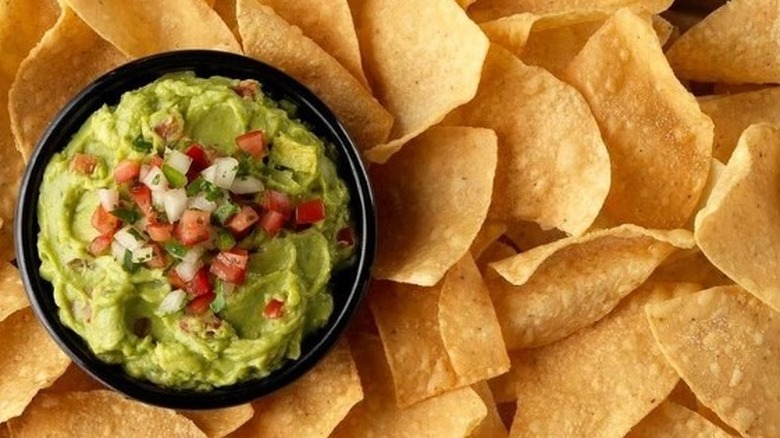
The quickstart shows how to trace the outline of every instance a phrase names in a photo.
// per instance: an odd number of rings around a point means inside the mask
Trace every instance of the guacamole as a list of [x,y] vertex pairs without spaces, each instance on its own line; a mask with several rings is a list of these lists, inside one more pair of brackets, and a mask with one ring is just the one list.
[[39,249],[42,276],[52,283],[62,322],[79,334],[102,361],[121,365],[131,376],[172,388],[204,390],[266,376],[288,360],[299,358],[302,339],[326,324],[334,306],[329,283],[333,271],[352,263],[356,244],[350,216],[348,189],[336,170],[332,145],[326,144],[295,116],[295,105],[267,97],[258,81],[217,77],[199,78],[190,72],[164,76],[145,87],[124,94],[116,107],[104,106],[92,114],[61,153],[56,154],[47,166],[39,197]]

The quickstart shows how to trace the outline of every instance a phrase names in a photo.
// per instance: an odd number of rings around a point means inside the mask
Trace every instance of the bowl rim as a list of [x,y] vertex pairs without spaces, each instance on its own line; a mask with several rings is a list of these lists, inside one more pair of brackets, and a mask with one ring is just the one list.
[[[15,248],[18,267],[27,296],[38,319],[61,349],[82,369],[104,385],[128,397],[148,404],[175,409],[213,409],[239,405],[271,393],[291,383],[309,371],[335,345],[359,307],[366,293],[376,252],[377,240],[376,207],[368,174],[354,142],[332,111],[309,89],[285,73],[261,61],[238,54],[209,50],[180,50],[155,54],[126,63],[99,77],[73,97],[52,120],[38,141],[24,172],[17,202],[14,227]],[[336,295],[334,290],[334,309],[326,326],[303,339],[300,359],[288,362],[268,376],[202,392],[167,388],[131,377],[120,366],[103,363],[92,353],[84,340],[61,322],[52,296],[47,299],[43,295],[51,284],[39,275],[40,259],[37,249],[39,191],[45,169],[52,155],[62,150],[88,117],[104,104],[115,105],[122,93],[138,89],[166,74],[193,70],[198,77],[223,76],[236,79],[258,79],[268,95],[280,95],[297,103],[301,120],[313,124],[318,136],[334,144],[338,152],[338,173],[349,187],[359,245],[353,279],[342,307],[335,303]]]

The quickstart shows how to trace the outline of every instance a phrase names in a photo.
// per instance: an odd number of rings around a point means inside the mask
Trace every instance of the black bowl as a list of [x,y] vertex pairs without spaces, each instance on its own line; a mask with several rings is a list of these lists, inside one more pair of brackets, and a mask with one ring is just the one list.
[[[197,50],[162,53],[126,64],[99,78],[71,100],[55,118],[38,143],[25,172],[17,205],[15,232],[17,261],[27,294],[36,314],[53,338],[75,363],[106,386],[142,402],[175,409],[211,409],[241,404],[270,393],[294,381],[308,371],[330,350],[351,320],[365,293],[376,249],[376,223],[373,196],[367,175],[355,146],[343,126],[322,101],[300,83],[276,69],[253,59],[229,53]],[[168,73],[193,70],[198,77],[222,76],[238,79],[255,79],[262,83],[264,92],[276,99],[285,98],[299,105],[297,117],[310,124],[317,135],[335,145],[339,155],[336,159],[340,175],[348,184],[358,240],[357,260],[354,266],[335,275],[330,281],[333,286],[334,310],[327,325],[303,340],[300,359],[287,363],[266,378],[244,382],[203,392],[170,389],[130,377],[119,365],[110,365],[98,360],[84,340],[60,321],[51,283],[40,277],[39,270],[41,263],[37,249],[39,191],[45,168],[53,155],[63,149],[89,116],[103,105],[117,105],[122,94],[141,87]]]

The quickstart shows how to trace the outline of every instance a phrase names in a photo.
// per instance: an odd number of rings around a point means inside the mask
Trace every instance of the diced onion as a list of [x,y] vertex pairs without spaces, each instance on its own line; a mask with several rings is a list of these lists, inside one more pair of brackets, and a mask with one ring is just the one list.
[[126,226],[117,232],[114,237],[116,241],[120,244],[125,248],[133,252],[139,249],[143,246],[145,242],[137,237],[133,232],[131,226]]
[[163,199],[164,208],[169,222],[172,223],[178,221],[187,207],[187,195],[185,189],[180,188],[165,192]]
[[125,252],[128,250],[122,244],[115,240],[111,243],[111,251],[113,256],[118,263],[123,263]]
[[151,260],[154,254],[154,249],[150,246],[146,246],[132,251],[131,256],[132,254],[132,261],[135,263],[144,263]]
[[187,295],[182,289],[177,289],[172,291],[163,299],[158,308],[158,312],[162,315],[170,314],[178,311],[182,309],[186,301]]
[[146,164],[142,164],[140,168],[139,175],[139,181],[143,181],[148,174],[148,173],[151,168],[152,167]]
[[187,251],[182,259],[182,263],[194,265],[198,263],[200,258],[203,254],[205,252],[205,248],[199,245],[191,248]]
[[199,260],[195,263],[189,263],[183,261],[177,265],[175,269],[176,272],[183,281],[188,282],[193,279],[195,275],[202,265]]
[[151,167],[145,176],[142,181],[152,192],[166,190],[168,187],[168,182],[160,168],[156,167]]
[[207,181],[213,184],[216,179],[217,166],[215,165],[211,165],[205,169],[201,172],[201,176]]
[[211,213],[215,210],[217,206],[216,202],[208,200],[205,194],[201,193],[196,196],[189,198],[187,202],[187,208],[192,208]]
[[100,203],[103,208],[106,212],[110,212],[114,210],[118,206],[119,200],[119,194],[116,190],[112,189],[98,189],[97,194]]
[[193,160],[192,158],[185,154],[177,150],[169,150],[165,158],[165,163],[176,170],[185,175],[187,174]]
[[257,193],[263,191],[264,187],[262,183],[259,179],[250,176],[246,176],[248,177],[236,178],[234,181],[229,190],[236,194],[248,194]]
[[152,203],[154,208],[160,210],[164,210],[164,198],[166,191],[163,190],[151,191]]
[[221,188],[229,189],[232,185],[237,173],[239,163],[235,158],[229,157],[221,157],[214,160],[214,164],[201,173],[204,179]]

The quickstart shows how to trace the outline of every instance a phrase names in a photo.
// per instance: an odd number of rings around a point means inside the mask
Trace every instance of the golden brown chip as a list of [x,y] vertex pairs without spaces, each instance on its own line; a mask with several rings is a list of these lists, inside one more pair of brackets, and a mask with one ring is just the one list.
[[530,35],[533,24],[539,20],[538,15],[527,13],[520,13],[481,23],[480,27],[492,42],[500,45],[519,57],[521,57],[524,48]]
[[180,411],[179,414],[189,419],[202,431],[210,438],[221,438],[226,436],[240,427],[252,418],[254,410],[251,404],[244,404],[238,406],[227,408],[212,410],[190,411]]
[[20,276],[16,268],[9,263],[1,262],[0,269],[0,321],[2,321],[7,317],[17,311],[29,305],[21,280]]
[[669,232],[643,229],[632,225],[625,225],[617,228],[597,231],[580,237],[566,238],[490,264],[495,273],[488,272],[486,278],[506,343],[509,350],[542,346],[563,338],[604,317],[628,294],[646,280],[657,266],[678,248],[691,248],[694,244],[691,233],[682,229]]
[[669,42],[675,31],[675,26],[660,15],[651,15],[651,22],[654,30],[659,40],[659,44],[663,47]]
[[776,55],[780,47],[780,41],[775,36],[775,29],[780,23],[776,0],[734,0],[727,3],[709,15],[685,33],[672,45],[667,54],[670,63],[679,77],[704,82],[746,83],[780,83],[780,61]]
[[236,0],[216,0],[213,7],[215,11],[222,19],[232,32],[237,42],[242,43],[242,41],[238,26],[236,14]]
[[453,0],[364,0],[360,13],[355,18],[367,73],[374,80],[373,87],[380,101],[396,119],[390,138],[397,141],[377,147],[366,154],[371,161],[384,162],[406,142],[443,119],[448,112],[473,98],[480,80],[480,74],[489,43],[477,25],[470,21],[463,10]]
[[561,1],[539,0],[480,0],[469,9],[469,15],[478,22],[493,20],[519,13],[531,13],[539,15],[549,15],[571,13],[590,13],[595,11],[610,12],[626,7],[638,12],[660,13],[665,10],[672,4],[672,0],[565,0]]
[[129,60],[126,56],[100,37],[69,9],[65,8],[55,26],[46,33],[41,41],[21,64],[9,94],[9,105],[13,131],[19,148],[25,158],[29,158],[35,144],[45,128],[57,112],[80,90],[100,75]]
[[567,68],[566,75],[571,83],[580,90],[588,101],[599,124],[609,151],[612,168],[612,184],[602,214],[609,221],[616,223],[631,223],[651,228],[674,228],[683,226],[692,214],[706,183],[709,170],[712,136],[712,122],[700,110],[694,98],[684,89],[668,66],[655,34],[646,21],[627,10],[619,10],[599,29]]
[[481,382],[471,387],[481,398],[487,409],[487,414],[485,418],[470,435],[471,438],[507,438],[508,435],[507,430],[501,418],[496,404],[490,389],[486,382]]
[[60,438],[105,436],[119,438],[136,438],[144,436],[155,437],[206,438],[205,434],[201,431],[189,420],[174,411],[150,406],[126,399],[113,391],[99,390],[87,392],[73,392],[45,394],[36,397],[22,416],[9,422],[13,438]]
[[404,409],[399,408],[396,404],[391,373],[388,367],[379,338],[367,335],[352,337],[351,344],[365,394],[364,400],[355,406],[330,437],[335,438],[351,438],[360,436],[389,438],[466,437],[477,427],[487,414],[486,408],[480,397],[469,387],[454,390],[423,401]]
[[349,6],[347,0],[298,0],[294,1],[284,0],[260,0],[261,3],[272,8],[276,14],[292,25],[298,26],[306,36],[310,38],[348,70],[364,87],[369,88],[363,70],[357,36]]
[[668,401],[660,405],[636,426],[631,431],[625,438],[655,438],[659,437],[670,438],[726,438],[731,436],[690,409]]
[[780,260],[771,255],[780,253],[780,197],[773,195],[777,192],[780,175],[780,129],[768,124],[758,124],[750,127],[744,132],[722,176],[716,185],[705,207],[696,217],[695,237],[699,246],[710,261],[737,283],[777,310],[780,310]]
[[502,374],[509,369],[509,360],[499,326],[488,291],[471,256],[467,255],[451,268],[438,286],[428,288],[399,283],[385,282],[371,292],[370,303],[393,377],[399,407],[406,407],[427,398]]
[[103,385],[93,378],[74,363],[71,363],[63,374],[49,387],[44,390],[48,393],[61,392],[79,392],[96,390],[101,389],[106,389]]
[[303,83],[319,96],[334,111],[361,149],[365,150],[386,140],[392,124],[392,117],[348,71],[313,41],[302,34],[300,29],[292,26],[274,13],[272,9],[262,5],[256,0],[237,0],[237,17],[245,51],[247,55],[273,65]]
[[780,124],[780,87],[774,87],[752,92],[721,96],[714,96],[700,100],[700,106],[703,112],[709,116],[714,123],[715,129],[713,156],[724,163],[728,161],[737,144],[739,138],[743,131],[752,124],[762,122]]
[[682,282],[687,281],[696,283],[705,288],[724,285],[729,285],[734,284],[732,280],[714,266],[706,257],[699,248],[694,248],[686,251],[679,251],[671,255],[653,272],[651,279],[661,282]]
[[66,0],[69,6],[93,29],[106,40],[130,57],[139,57],[172,50],[191,49],[210,49],[241,53],[241,48],[230,30],[215,11],[202,0],[166,0],[165,7],[161,8],[158,0],[102,0],[96,3],[92,0]]
[[349,346],[346,341],[340,341],[329,354],[310,371],[294,383],[268,396],[259,399],[254,402],[255,416],[232,436],[236,438],[246,437],[281,438],[312,438],[327,437],[353,407],[357,403],[363,398],[363,392]]
[[486,220],[483,224],[471,245],[469,252],[476,259],[493,243],[502,236],[507,229],[506,224],[500,221],[490,220]]
[[665,361],[655,342],[643,312],[644,304],[695,291],[695,286],[676,284],[646,284],[627,299],[611,314],[592,326],[582,329],[564,340],[540,349],[519,351],[513,358],[511,377],[517,394],[518,408],[510,433],[511,437],[537,436],[548,437],[621,437],[665,399],[679,380],[677,374]]
[[[712,85],[712,94],[716,95],[745,93],[762,90],[763,89],[774,87],[774,85],[756,84],[752,84],[748,83],[744,84],[735,84],[717,83]],[[714,96],[704,96],[700,98],[700,104],[703,100],[716,97]]]
[[558,228],[572,234],[580,234],[588,228],[599,213],[610,186],[610,162],[599,129],[585,101],[577,91],[539,67],[527,66],[506,50],[496,45],[491,45],[484,67],[482,80],[477,95],[472,101],[451,113],[443,123],[450,125],[478,126],[495,130],[499,138],[498,165],[490,215],[499,219],[534,221],[547,228]]
[[512,246],[503,241],[500,240],[493,243],[488,247],[485,250],[476,261],[478,267],[481,273],[485,274],[488,268],[488,264],[497,261],[511,257],[518,253]]
[[21,414],[39,390],[48,387],[65,371],[70,361],[50,338],[44,329],[36,319],[30,307],[16,312],[0,323],[0,377],[0,423]]
[[552,229],[546,230],[541,228],[537,223],[521,221],[507,224],[507,230],[504,235],[521,251],[526,251],[539,246],[548,244],[567,237],[567,234],[557,229]]
[[780,315],[736,286],[709,289],[696,294],[648,305],[646,311],[655,337],[666,358],[702,402],[718,414],[721,419],[745,436],[778,436],[780,432],[780,382],[777,378],[780,373]]

